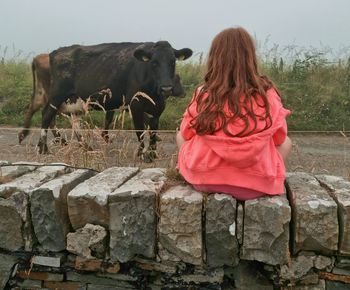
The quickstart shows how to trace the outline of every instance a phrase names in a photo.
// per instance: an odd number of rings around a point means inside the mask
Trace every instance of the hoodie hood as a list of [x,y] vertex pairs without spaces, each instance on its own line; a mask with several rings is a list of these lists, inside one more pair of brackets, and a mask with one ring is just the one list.
[[222,159],[230,163],[234,163],[234,167],[243,168],[251,166],[259,161],[261,157],[261,154],[269,145],[273,132],[272,130],[266,130],[264,131],[250,136],[244,137],[225,137],[209,135],[203,136],[203,142],[216,154]]
[[244,137],[236,137],[208,135],[202,136],[204,142],[216,155],[230,163],[234,163],[235,166],[239,168],[243,168],[251,166],[259,161],[264,151],[269,150],[272,138],[275,133],[282,125],[282,123],[285,118],[291,112],[281,107],[279,113],[275,116],[279,116],[274,121],[271,127],[263,131]]

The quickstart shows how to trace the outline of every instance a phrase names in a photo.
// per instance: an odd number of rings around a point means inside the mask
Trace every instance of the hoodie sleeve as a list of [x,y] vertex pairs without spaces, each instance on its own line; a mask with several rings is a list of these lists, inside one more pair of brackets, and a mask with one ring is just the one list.
[[276,146],[278,146],[282,144],[285,140],[287,135],[287,124],[285,118],[282,123],[282,126],[277,130],[273,136],[273,140]]
[[187,140],[191,139],[195,134],[195,130],[194,129],[190,127],[190,123],[192,119],[186,108],[186,110],[183,116],[183,119],[180,126],[180,131],[184,139]]
[[273,136],[273,140],[276,146],[278,146],[282,144],[285,140],[288,132],[286,119],[291,113],[292,112],[284,108],[281,99],[275,90],[273,90],[273,94],[274,98],[273,107],[271,113],[276,116],[273,116],[273,120],[277,123],[278,128],[276,132],[275,132]]

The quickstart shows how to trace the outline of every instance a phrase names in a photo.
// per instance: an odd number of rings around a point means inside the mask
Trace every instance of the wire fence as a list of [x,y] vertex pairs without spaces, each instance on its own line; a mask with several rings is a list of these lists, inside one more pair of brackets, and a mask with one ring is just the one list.
[[[288,132],[292,134],[337,134],[346,135],[350,134],[350,130],[289,130]],[[129,129],[108,129],[108,132],[138,132],[143,130]],[[0,130],[9,131],[19,131],[23,130],[23,127],[1,127],[0,125]],[[153,132],[166,133],[175,133],[179,130],[176,129],[174,130],[163,130],[157,129],[159,130],[152,130]],[[88,132],[95,129],[100,130],[104,130],[100,128],[95,127],[97,128],[80,128],[79,131],[84,132]],[[59,128],[61,129],[55,128],[58,130],[63,130],[68,132],[70,131],[74,131],[77,129],[69,128]],[[38,128],[32,127],[34,128],[30,128],[27,130],[34,131],[41,131],[42,129],[43,128]]]

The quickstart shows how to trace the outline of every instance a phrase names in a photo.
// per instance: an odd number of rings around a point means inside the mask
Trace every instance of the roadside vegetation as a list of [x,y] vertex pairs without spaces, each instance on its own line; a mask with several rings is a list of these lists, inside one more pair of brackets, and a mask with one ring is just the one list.
[[[349,50],[345,50],[336,57],[330,55],[330,50],[322,49],[290,47],[281,49],[276,45],[261,54],[260,63],[262,73],[270,77],[276,84],[279,89],[286,107],[292,110],[293,114],[288,120],[289,130],[312,131],[350,131],[350,57]],[[0,125],[22,126],[25,112],[31,98],[32,91],[31,58],[22,56],[18,54],[11,58],[1,57],[4,52],[0,50]],[[203,79],[204,66],[203,56],[199,56],[198,60],[178,64],[177,71],[180,75],[184,87],[186,91],[186,97],[181,99],[172,97],[168,99],[166,109],[160,120],[160,130],[174,130],[178,125],[195,88]],[[89,127],[102,126],[103,122],[103,112],[91,112],[90,116],[85,116],[85,121],[90,124]],[[128,114],[119,114],[114,122],[127,129],[132,129]],[[33,119],[32,126],[40,126],[41,112],[37,112]],[[68,118],[60,117],[57,126],[69,126]]]

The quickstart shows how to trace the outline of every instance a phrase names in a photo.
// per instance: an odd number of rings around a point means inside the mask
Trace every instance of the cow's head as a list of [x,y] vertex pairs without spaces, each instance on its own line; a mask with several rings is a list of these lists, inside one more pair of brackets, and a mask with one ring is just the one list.
[[165,97],[172,95],[175,85],[175,66],[176,60],[184,60],[188,58],[192,55],[192,50],[188,48],[184,48],[179,50],[173,49],[168,42],[164,41],[160,41],[151,46],[144,45],[144,47],[136,49],[133,55],[140,61],[147,63],[151,72],[151,74],[157,87],[157,92]]

